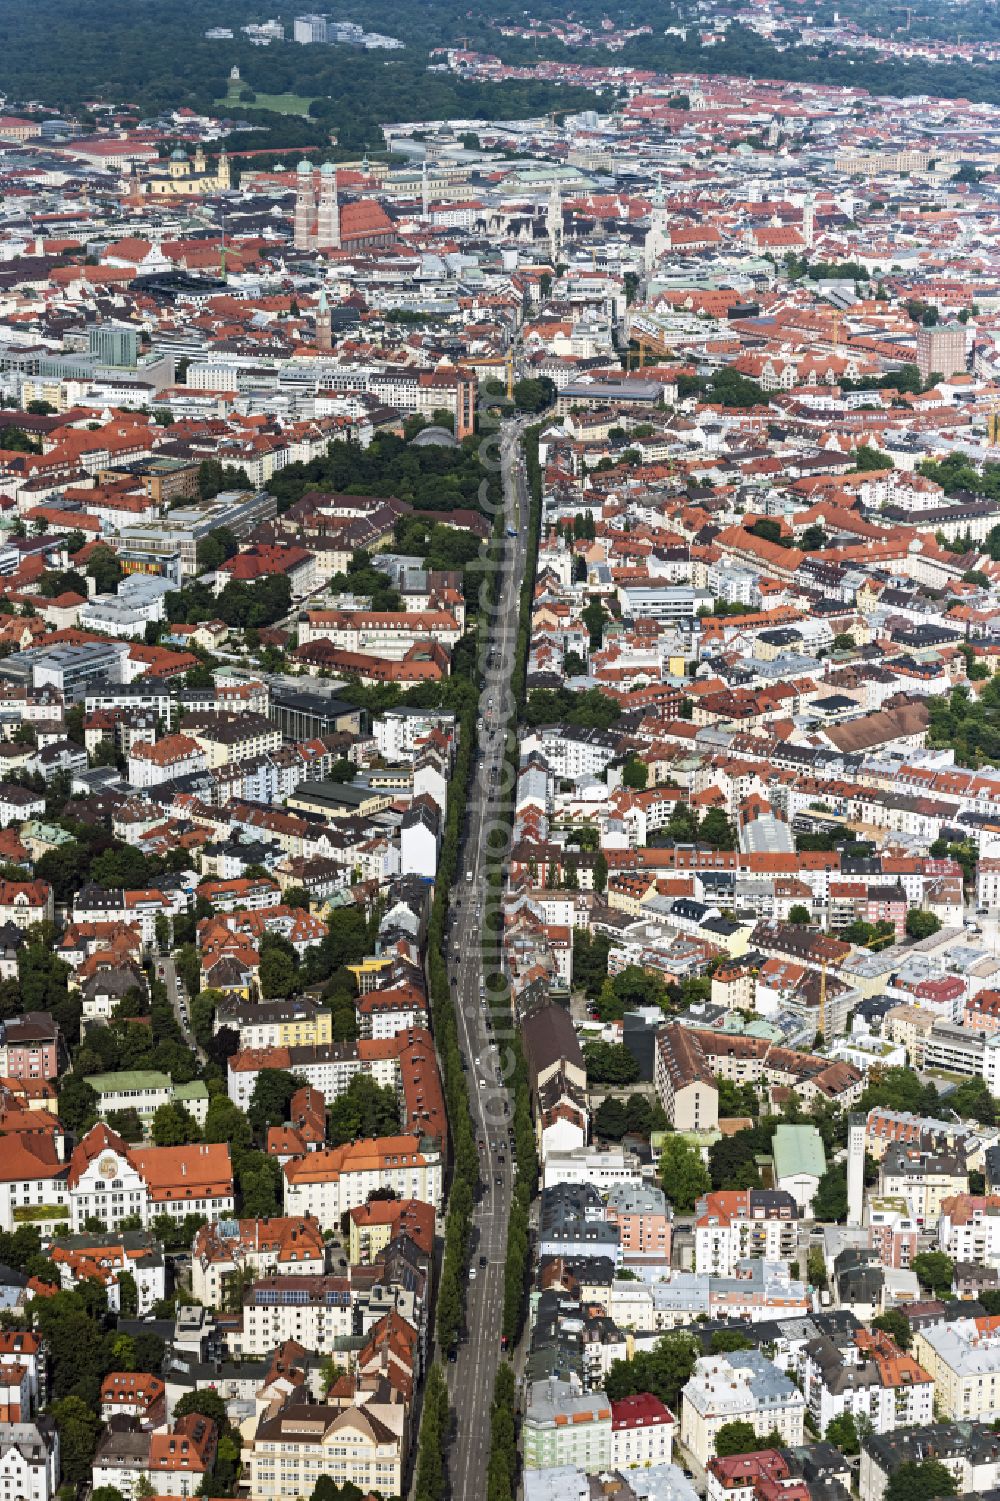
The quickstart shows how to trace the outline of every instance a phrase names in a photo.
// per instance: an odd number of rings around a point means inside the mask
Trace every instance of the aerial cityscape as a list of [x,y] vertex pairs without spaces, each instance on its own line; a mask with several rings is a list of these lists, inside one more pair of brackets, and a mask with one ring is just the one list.
[[475,11],[453,0],[379,0],[309,13],[235,0],[0,0],[0,1501],[917,1501],[1000,1496],[1000,5],[982,0],[584,0]]

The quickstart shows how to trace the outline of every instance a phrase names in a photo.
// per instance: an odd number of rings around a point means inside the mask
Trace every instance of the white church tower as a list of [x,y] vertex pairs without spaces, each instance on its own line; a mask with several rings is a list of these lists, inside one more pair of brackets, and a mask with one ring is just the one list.
[[551,186],[546,217],[546,225],[549,241],[551,259],[555,268],[559,260],[563,242],[563,227],[562,206],[558,183],[554,182]]
[[646,233],[644,241],[644,268],[646,279],[650,278],[661,254],[668,248],[669,240],[666,223],[667,215],[662,179],[658,179],[653,197],[650,227]]
[[804,201],[802,223],[802,237],[807,248],[812,249],[815,241],[815,195],[810,192],[806,196]]

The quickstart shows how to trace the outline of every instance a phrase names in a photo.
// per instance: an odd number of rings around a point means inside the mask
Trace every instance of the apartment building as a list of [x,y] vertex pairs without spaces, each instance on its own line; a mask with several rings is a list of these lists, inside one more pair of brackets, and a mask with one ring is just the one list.
[[943,1200],[937,1228],[939,1248],[957,1261],[995,1267],[1000,1259],[1000,1194],[974,1195],[964,1193],[952,1196]]
[[611,1466],[613,1470],[642,1469],[657,1465],[669,1465],[672,1461],[673,1437],[676,1421],[667,1407],[656,1397],[647,1392],[612,1402]]
[[21,929],[26,929],[40,922],[52,922],[54,913],[53,893],[51,886],[44,880],[21,882],[0,879],[0,926],[10,923]]
[[30,1422],[0,1422],[0,1495],[7,1501],[54,1501],[61,1473],[59,1433],[53,1421],[43,1417]]
[[184,734],[171,734],[154,742],[136,741],[131,747],[128,759],[128,779],[132,786],[144,789],[156,786],[170,780],[206,770],[207,762],[205,752],[194,739]]
[[32,1079],[55,1080],[62,1065],[63,1044],[59,1025],[48,1012],[31,1011],[8,1019],[0,1025],[0,1074],[7,1079]]
[[953,1422],[932,1422],[919,1429],[898,1431],[884,1435],[868,1434],[863,1437],[857,1479],[857,1489],[862,1501],[882,1501],[889,1481],[902,1465],[917,1464],[932,1458],[943,1464],[955,1479],[955,1493],[959,1495],[987,1494],[1000,1484],[1000,1438],[992,1429]]
[[795,1200],[789,1192],[780,1190],[749,1189],[709,1193],[697,1203],[695,1222],[695,1264],[698,1271],[724,1277],[734,1277],[740,1260],[751,1256],[773,1261],[786,1259],[795,1254],[799,1213]]
[[908,1269],[918,1249],[919,1239],[919,1228],[902,1199],[873,1197],[868,1200],[868,1247],[877,1250],[884,1266],[899,1269]]
[[618,1227],[623,1264],[670,1265],[672,1210],[662,1189],[636,1184],[620,1184],[613,1187],[608,1195],[605,1214],[608,1222]]
[[250,712],[239,714],[213,711],[209,713],[187,715],[184,722],[184,734],[199,747],[210,769],[240,764],[279,750],[282,743],[282,733],[266,715]]
[[910,1215],[919,1226],[932,1226],[938,1221],[945,1200],[968,1191],[968,1172],[963,1153],[948,1150],[929,1151],[897,1144],[887,1149],[880,1165],[878,1188],[879,1194],[903,1200]]
[[[0,1411],[0,1423],[27,1422],[35,1414],[47,1395],[48,1379],[48,1355],[41,1336],[29,1330],[15,1330],[0,1332],[0,1386],[4,1386],[8,1394]],[[17,1384],[17,1410],[11,1405],[10,1392],[12,1382]]]
[[335,647],[348,651],[366,653],[392,661],[400,661],[419,641],[437,640],[451,650],[461,638],[463,630],[455,616],[448,610],[433,610],[388,612],[319,610],[306,612],[299,622],[299,640],[302,645],[318,640],[327,640]]
[[307,1154],[305,1158],[289,1160],[284,1166],[284,1207],[287,1215],[312,1215],[324,1227],[338,1227],[341,1215],[368,1201],[375,1190],[390,1188],[401,1198],[417,1198],[439,1209],[441,1204],[443,1167],[441,1151],[417,1135],[362,1140]]
[[231,912],[238,909],[257,911],[281,905],[282,892],[278,883],[267,877],[243,877],[229,880],[203,882],[197,893],[211,904],[215,912]]
[[765,1039],[726,1032],[696,1029],[677,1022],[667,1025],[657,1036],[653,1080],[660,1102],[676,1130],[714,1129],[718,1122],[718,1080],[720,1076],[736,1083],[793,1087],[808,1110],[813,1101],[828,1101],[847,1109],[859,1098],[864,1077],[854,1065],[783,1047]]
[[348,1256],[351,1267],[374,1264],[393,1239],[404,1233],[428,1255],[433,1250],[435,1215],[432,1207],[417,1200],[373,1200],[350,1211]]
[[386,1495],[402,1495],[406,1446],[404,1434],[390,1428],[370,1403],[341,1407],[293,1400],[275,1413],[270,1408],[260,1420],[249,1453],[244,1448],[244,1461],[249,1477],[249,1493],[259,1501],[290,1501],[311,1495],[320,1476],[329,1476],[338,1487],[352,1482],[365,1495],[373,1491]]
[[807,1348],[803,1369],[803,1390],[811,1418],[819,1433],[824,1434],[830,1422],[846,1413],[861,1421],[862,1428],[879,1433],[926,1424],[933,1419],[935,1380],[913,1357],[900,1351],[890,1336],[881,1331],[856,1331],[852,1338],[837,1341],[829,1337],[812,1341]]
[[325,1245],[318,1221],[310,1218],[275,1217],[270,1219],[223,1220],[206,1224],[196,1234],[192,1248],[191,1269],[192,1294],[203,1306],[219,1308],[227,1304],[246,1276],[279,1276],[283,1278],[322,1275],[326,1268]]
[[121,1293],[119,1279],[123,1273],[129,1273],[135,1285],[138,1316],[148,1315],[155,1304],[166,1297],[166,1272],[163,1251],[151,1232],[139,1230],[115,1232],[90,1232],[63,1236],[50,1248],[50,1258],[58,1269],[61,1287],[72,1289],[84,1280],[93,1279],[105,1286],[111,1312],[120,1311]]
[[0,1159],[0,1229],[12,1231],[26,1221],[69,1222],[71,1215],[67,1181],[69,1168],[63,1157],[61,1137],[53,1131],[25,1131],[5,1134]]
[[80,1139],[71,1157],[66,1181],[73,1231],[83,1230],[87,1218],[97,1217],[113,1231],[126,1219],[138,1216],[144,1228],[158,1215],[168,1214],[179,1220],[194,1212],[211,1219],[231,1216],[234,1208],[233,1176],[228,1144],[197,1143],[186,1147],[132,1147],[101,1122]]
[[806,1404],[802,1394],[789,1377],[758,1351],[751,1350],[700,1358],[682,1393],[681,1440],[703,1467],[715,1454],[716,1439],[720,1428],[733,1421],[749,1422],[760,1437],[777,1430],[786,1446],[800,1445],[803,1441]]
[[103,1380],[101,1388],[101,1415],[105,1422],[115,1417],[124,1417],[136,1420],[141,1427],[152,1429],[166,1423],[166,1390],[163,1380],[149,1373],[116,1371],[108,1374]]
[[242,1330],[232,1335],[234,1353],[251,1357],[265,1356],[288,1340],[293,1340],[305,1349],[323,1356],[333,1356],[342,1346],[342,1342],[355,1332],[350,1279],[339,1276],[300,1274],[270,1276],[256,1281],[245,1293],[242,1306]]
[[233,998],[220,1003],[212,1026],[215,1033],[226,1027],[238,1032],[240,1050],[325,1046],[332,1042],[332,1018],[329,1009],[306,997],[294,997],[289,999],[251,1002],[240,998]]
[[938,1411],[956,1420],[991,1422],[1000,1418],[1000,1317],[957,1318],[948,1323],[935,1324],[916,1330],[913,1342],[913,1354],[935,1382]]
[[610,1468],[612,1448],[612,1406],[604,1391],[583,1392],[578,1384],[553,1377],[529,1384],[522,1427],[523,1460],[526,1471],[559,1466],[572,1466],[590,1474],[598,1474]]
[[691,1030],[673,1022],[657,1038],[654,1066],[654,1083],[657,1096],[675,1130],[714,1130],[718,1124],[718,1087],[701,1054]]
[[185,1498],[198,1494],[212,1471],[218,1448],[218,1431],[214,1423],[199,1414],[191,1413],[178,1418],[171,1430],[154,1432],[150,1435],[147,1474],[148,1483],[156,1495]]

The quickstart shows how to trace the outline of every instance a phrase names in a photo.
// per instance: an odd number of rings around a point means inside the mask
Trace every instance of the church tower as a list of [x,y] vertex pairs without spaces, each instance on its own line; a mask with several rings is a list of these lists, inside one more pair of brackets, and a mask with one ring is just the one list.
[[336,171],[333,163],[325,162],[320,169],[320,186],[318,203],[316,245],[323,249],[339,249],[341,243]]
[[811,249],[814,245],[815,235],[815,196],[811,192],[806,195],[803,208],[802,231],[802,237],[807,248]]
[[659,257],[668,246],[668,238],[666,226],[667,212],[663,189],[662,179],[658,179],[653,197],[649,228],[644,238],[644,271],[647,279],[651,276]]
[[549,241],[551,260],[555,268],[559,260],[563,242],[563,221],[561,199],[558,184],[554,182],[550,190],[546,219],[546,225]]
[[316,315],[316,347],[323,352],[329,352],[332,348],[332,331],[330,309],[325,288],[320,291]]
[[312,165],[304,160],[299,163],[297,170],[296,195],[293,226],[293,243],[296,250],[309,250],[315,243],[313,230],[315,206],[312,171]]

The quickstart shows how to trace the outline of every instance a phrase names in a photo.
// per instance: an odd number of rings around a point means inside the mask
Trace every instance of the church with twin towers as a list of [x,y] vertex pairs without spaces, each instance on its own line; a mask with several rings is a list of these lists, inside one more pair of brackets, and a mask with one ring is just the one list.
[[323,252],[379,248],[390,245],[396,240],[395,226],[381,205],[372,199],[353,199],[341,205],[338,191],[337,168],[327,161],[317,171],[310,162],[302,160],[297,167],[293,221],[293,244],[296,251]]
[[300,161],[296,175],[296,196],[294,213],[293,240],[295,248],[300,250],[341,249],[340,215],[336,171],[332,163],[324,162],[319,171],[319,190],[317,195],[313,168],[310,162]]

